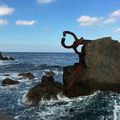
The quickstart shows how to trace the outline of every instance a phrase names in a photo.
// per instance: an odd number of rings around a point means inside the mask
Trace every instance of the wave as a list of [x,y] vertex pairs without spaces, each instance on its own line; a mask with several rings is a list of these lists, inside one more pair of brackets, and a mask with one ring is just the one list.
[[[52,98],[49,100],[44,99],[46,98],[42,98],[40,102],[39,101],[39,105],[47,104],[51,105],[49,104],[55,104],[61,102],[71,102],[78,101],[76,102],[84,100],[89,98],[89,100],[101,92],[99,91],[95,92],[93,94],[86,96],[81,96],[73,98],[69,98],[63,94],[61,93],[57,94],[57,100]],[[28,101],[26,96],[28,92],[27,90],[26,92],[23,96],[22,99],[22,103],[25,103],[26,105],[26,103],[30,105],[32,103],[28,102]]]
[[[48,118],[51,120],[63,120],[63,119],[67,120],[71,120],[79,118],[80,119],[87,119],[89,118],[91,120],[95,118],[99,120],[105,119],[109,119],[118,120],[120,117],[119,113],[120,111],[120,107],[118,103],[118,101],[114,101],[114,107],[112,110],[111,106],[113,105],[112,99],[108,99],[108,94],[100,91],[97,91],[90,95],[86,96],[82,96],[74,98],[69,98],[61,94],[61,93],[57,95],[58,100],[55,100],[51,98],[51,100],[46,100],[42,99],[39,104],[39,106],[34,106],[28,107],[21,112],[23,113],[18,113],[16,116],[17,119],[22,119],[26,118],[31,120],[33,119],[37,120],[41,119],[44,120],[48,120]],[[23,95],[22,100],[22,102],[18,102],[19,105],[30,105],[30,104],[27,100],[26,96],[27,92]],[[113,97],[114,97],[115,94],[113,92],[112,94],[110,93],[109,95]],[[102,96],[102,100],[101,98]],[[103,103],[103,107],[102,105]],[[107,106],[105,105],[107,104]],[[111,111],[113,110],[113,112]],[[107,100],[107,103],[106,102]]]
[[29,103],[26,96],[28,92],[28,90],[25,90],[23,95],[22,96],[22,97],[17,100],[19,106],[27,105],[31,105],[30,101]]
[[5,61],[1,60],[0,61],[0,66],[12,64],[16,63],[14,61],[6,60],[7,61],[3,60]]
[[118,105],[116,100],[114,100],[114,107],[113,112],[114,120],[119,120],[120,116],[120,105]]
[[16,71],[20,72],[25,71],[31,71],[38,70],[51,69],[55,69],[62,70],[63,67],[61,66],[55,65],[43,64],[39,64],[25,63],[12,63],[6,62],[4,63],[5,62],[1,63],[2,65],[1,69],[0,70],[1,74],[4,70],[4,72]]
[[[67,97],[61,94],[61,93],[57,95],[58,100],[55,100],[51,98],[51,100],[46,100],[42,99],[40,102],[39,106],[37,107],[31,107],[24,111],[23,112],[20,116],[20,114],[17,114],[16,118],[19,119],[24,119],[24,115],[27,118],[32,120],[33,119],[37,120],[41,119],[44,120],[48,120],[48,117],[51,120],[64,119],[69,120],[73,120],[70,118],[74,117],[75,112],[79,109],[80,109],[82,113],[86,108],[82,109],[81,105],[82,106],[87,106],[87,104],[85,103],[89,102],[87,103],[91,102],[96,95],[99,94],[99,91],[92,94],[93,95],[79,97],[70,99],[70,98]],[[22,104],[25,104],[30,105],[27,100],[26,95],[27,92],[23,95],[22,100]],[[21,102],[19,102],[19,105],[21,105]],[[26,111],[26,115],[24,114]]]
[[16,80],[20,82],[29,81],[27,78],[25,79],[18,75],[20,73],[14,72],[8,72],[6,73],[0,73],[0,81],[5,79],[8,78],[13,79],[11,80]]
[[56,68],[60,70],[61,68],[62,70],[63,66],[54,65],[44,64],[38,64],[40,65],[35,65],[36,68],[41,69],[52,69]]

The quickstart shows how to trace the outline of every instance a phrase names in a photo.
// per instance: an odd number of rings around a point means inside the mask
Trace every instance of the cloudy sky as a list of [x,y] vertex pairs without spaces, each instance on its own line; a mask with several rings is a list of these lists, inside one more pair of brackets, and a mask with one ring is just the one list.
[[34,52],[62,52],[66,50],[61,46],[60,41],[61,41],[62,33],[64,30],[68,30],[72,31],[77,34],[77,36],[81,37],[81,36],[87,39],[94,39],[107,36],[112,36],[113,40],[114,39],[120,40],[120,0],[0,0],[0,50],[3,51],[11,51]]

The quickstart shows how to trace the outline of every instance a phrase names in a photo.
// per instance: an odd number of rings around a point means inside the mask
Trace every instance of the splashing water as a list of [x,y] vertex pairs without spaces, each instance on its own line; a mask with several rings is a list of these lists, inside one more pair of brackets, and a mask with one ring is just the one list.
[[[73,54],[59,53],[8,53],[8,55],[13,57],[17,60],[13,62],[10,61],[6,62],[0,62],[0,111],[5,113],[13,117],[18,120],[119,120],[120,118],[120,94],[115,93],[111,92],[104,92],[98,91],[90,95],[70,99],[60,94],[57,95],[58,100],[54,100],[52,99],[49,101],[44,100],[40,101],[40,102],[39,106],[31,106],[28,102],[26,96],[26,95],[30,88],[31,88],[37,84],[41,81],[41,78],[46,71],[48,71],[52,70],[55,74],[55,80],[62,82],[62,72],[63,66],[71,65],[72,64],[76,61],[78,61],[78,57]],[[17,80],[21,83],[17,85],[7,86],[2,86],[2,80],[9,77],[14,80]],[[20,78],[18,75],[21,72],[31,72],[35,75],[35,79],[31,80]]]

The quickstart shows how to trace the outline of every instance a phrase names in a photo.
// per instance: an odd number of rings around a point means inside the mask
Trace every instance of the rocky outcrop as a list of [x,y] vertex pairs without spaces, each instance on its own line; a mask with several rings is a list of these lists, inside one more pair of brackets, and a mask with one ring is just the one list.
[[108,38],[101,38],[89,43],[85,46],[85,59],[86,67],[82,66],[82,64],[76,64],[72,66],[70,66],[64,67],[63,72],[63,82],[65,86],[65,92],[68,97],[74,97],[88,94],[96,90],[100,90],[107,91],[111,90],[113,91],[120,92],[120,43],[117,41],[112,40],[110,37],[106,37]]
[[18,76],[21,76],[25,79],[30,79],[30,80],[35,78],[35,76],[30,72],[27,72],[23,73],[19,73]]
[[16,60],[12,57],[8,56],[3,56],[1,52],[0,53],[0,60]]
[[47,100],[53,99],[57,99],[57,94],[63,92],[64,92],[64,86],[60,83],[56,81],[53,80],[55,79],[51,76],[45,75],[42,77],[42,79],[41,83],[40,83],[32,88],[28,93],[26,96],[27,97],[29,102],[30,102],[34,105],[40,104],[39,103],[42,99]]
[[9,78],[7,78],[2,81],[2,85],[12,85],[19,84],[19,81],[16,81]]
[[53,79],[54,74],[51,72],[50,74],[49,72],[45,74],[42,78],[42,82],[32,88],[28,93],[26,97],[27,97],[29,102],[33,104],[37,104],[43,99],[50,100],[51,98],[56,99],[57,99],[57,94],[61,92],[67,96],[68,97],[75,97],[83,95],[87,95],[94,91],[98,90],[105,91],[113,91],[120,92],[120,44],[118,41],[113,40],[109,37],[105,38],[98,39],[92,42],[90,42],[83,47],[81,48],[84,48],[84,59],[81,60],[80,63],[75,63],[74,65],[68,66],[63,68],[63,86],[61,83],[54,81],[54,77]]

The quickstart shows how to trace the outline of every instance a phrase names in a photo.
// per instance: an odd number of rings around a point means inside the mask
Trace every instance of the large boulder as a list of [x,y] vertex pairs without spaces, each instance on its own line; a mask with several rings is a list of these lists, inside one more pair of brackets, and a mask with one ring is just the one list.
[[2,85],[12,85],[19,84],[19,81],[16,81],[9,78],[7,78],[2,81]]
[[63,83],[65,84],[66,90],[66,95],[70,97],[74,97],[88,94],[96,90],[101,90],[106,91],[110,90],[118,92],[120,92],[120,43],[117,41],[112,40],[110,37],[105,37],[107,38],[101,38],[87,44],[85,48],[86,57],[85,55],[85,57],[86,67],[81,67],[81,64],[76,64],[72,66],[70,66],[64,67],[63,72]]
[[30,79],[34,79],[36,77],[30,72],[25,72],[23,73],[19,73],[18,76],[21,76],[26,79],[26,78],[32,80]]
[[53,80],[55,79],[51,76],[44,75],[42,78],[42,79],[41,83],[40,83],[32,88],[32,90],[31,88],[26,96],[29,102],[30,102],[35,105],[39,104],[39,103],[42,99],[44,100],[57,99],[57,94],[63,92],[64,92],[64,86],[59,82]]

